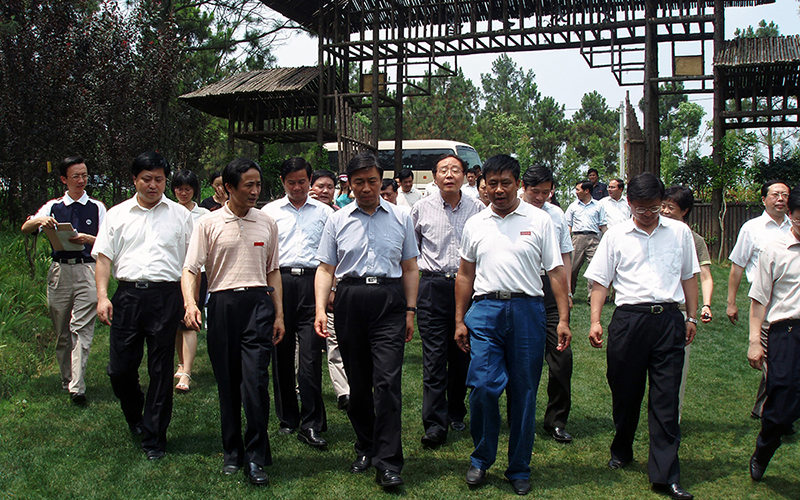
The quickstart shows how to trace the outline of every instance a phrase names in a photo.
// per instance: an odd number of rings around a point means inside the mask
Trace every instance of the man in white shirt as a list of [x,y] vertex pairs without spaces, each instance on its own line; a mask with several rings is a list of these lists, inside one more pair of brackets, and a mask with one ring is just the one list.
[[423,195],[414,186],[413,170],[405,168],[400,171],[397,177],[401,189],[398,193],[397,201],[397,205],[411,208],[415,203],[421,199]]
[[[315,307],[314,294],[314,277],[318,263],[315,254],[328,216],[334,212],[332,208],[308,196],[312,170],[310,164],[302,158],[294,157],[283,162],[280,167],[280,174],[286,196],[268,204],[261,209],[276,221],[279,233],[280,272],[282,280],[285,338],[273,351],[273,375],[275,390],[276,414],[280,422],[280,433],[289,434],[299,427],[298,439],[314,448],[324,449],[328,443],[319,435],[328,428],[322,392],[322,360],[320,353],[325,347],[325,341],[314,332]],[[297,373],[295,378],[295,346],[299,344]],[[299,387],[300,408],[298,408],[298,391]]]
[[[172,402],[172,368],[176,331],[182,315],[183,302],[180,287],[181,272],[193,226],[192,214],[182,206],[163,196],[169,174],[169,165],[163,156],[154,151],[140,154],[134,161],[131,170],[136,191],[135,196],[111,208],[101,226],[92,250],[92,257],[96,259],[97,311],[99,320],[111,326],[109,337],[110,358],[107,370],[114,393],[119,399],[127,422],[133,434],[142,436],[141,445],[149,460],[157,460],[165,456],[166,432],[171,418]],[[149,384],[146,399],[140,387],[138,373],[145,341],[147,342]],[[111,273],[119,282],[112,300],[108,299],[108,283]]]
[[608,196],[602,198],[599,203],[604,209],[606,213],[607,226],[610,228],[619,223],[627,221],[631,218],[630,208],[626,199],[622,197],[625,185],[623,179],[612,179],[607,186]]
[[477,179],[481,172],[480,166],[475,165],[467,169],[466,176],[467,183],[460,187],[462,193],[477,199],[479,198],[479,195],[477,185]]
[[570,204],[565,213],[565,218],[571,234],[574,251],[572,263],[570,289],[574,291],[577,285],[579,272],[584,262],[590,263],[600,240],[601,234],[605,232],[607,225],[605,209],[599,202],[592,198],[592,183],[586,179],[577,183],[575,187],[576,200]]
[[[761,189],[762,201],[766,209],[760,216],[750,220],[742,225],[735,245],[730,254],[731,268],[729,276],[726,313],[733,325],[738,321],[738,308],[736,304],[736,297],[743,273],[752,284],[757,272],[759,256],[762,250],[775,240],[790,232],[791,224],[786,213],[790,189],[786,183],[782,181],[773,180],[764,184]],[[752,418],[760,418],[766,397],[766,384],[767,362],[763,366],[763,374],[758,390],[755,403],[751,413]],[[767,325],[763,327],[764,336],[763,343],[766,348],[766,335]]]
[[547,214],[517,198],[520,169],[518,161],[507,155],[498,155],[487,160],[484,168],[491,205],[468,220],[464,227],[460,252],[461,261],[456,281],[455,339],[463,351],[472,353],[467,376],[467,386],[472,388],[470,395],[470,428],[474,445],[466,478],[467,485],[477,486],[486,482],[487,470],[495,463],[500,425],[498,402],[500,394],[506,389],[509,409],[509,460],[505,475],[517,495],[526,495],[530,490],[530,461],[534,439],[536,398],[546,341],[546,324],[540,268],[549,275],[559,314],[557,349],[562,351],[570,345],[569,312],[565,274],[552,221]]
[[[625,466],[633,460],[633,442],[639,418],[644,391],[649,377],[648,415],[650,440],[648,470],[653,489],[674,499],[689,500],[694,497],[680,486],[678,452],[680,441],[678,401],[685,345],[692,342],[696,333],[698,290],[695,274],[700,272],[691,231],[685,223],[659,216],[665,189],[663,183],[654,174],[644,173],[631,180],[628,189],[628,198],[633,214],[632,220],[615,226],[605,234],[584,276],[592,282],[590,342],[594,348],[603,346],[601,316],[609,285],[613,284],[616,291],[616,309],[608,326],[607,377],[612,396],[612,408],[615,431],[608,468],[614,470]],[[678,305],[686,303],[687,317],[685,321]]]

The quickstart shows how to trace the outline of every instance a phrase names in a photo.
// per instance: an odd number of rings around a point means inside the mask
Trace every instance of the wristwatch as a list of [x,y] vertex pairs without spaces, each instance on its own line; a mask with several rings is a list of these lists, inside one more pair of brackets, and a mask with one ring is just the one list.
[[698,324],[698,322],[696,318],[688,317],[687,316],[686,321],[692,323],[696,325]]
[[406,311],[416,313],[417,311],[417,307],[408,306],[410,307],[406,307]]

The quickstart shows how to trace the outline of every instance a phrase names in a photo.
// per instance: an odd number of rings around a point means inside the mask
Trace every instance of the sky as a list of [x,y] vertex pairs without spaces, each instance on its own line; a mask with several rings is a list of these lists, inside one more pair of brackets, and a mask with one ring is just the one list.
[[[577,50],[554,50],[548,51],[510,53],[510,57],[525,71],[532,70],[541,94],[552,97],[565,106],[565,115],[570,118],[580,106],[580,100],[584,94],[596,90],[605,97],[610,107],[616,107],[624,100],[626,92],[630,92],[631,103],[636,107],[642,96],[642,86],[620,87],[608,67],[591,69]],[[743,28],[750,25],[756,26],[761,19],[776,22],[782,35],[800,34],[800,16],[797,11],[800,5],[797,0],[777,0],[774,4],[752,7],[730,7],[725,9],[725,39],[731,39],[736,28]],[[317,41],[301,31],[288,37],[284,43],[273,50],[279,67],[292,67],[317,64]],[[458,63],[467,78],[480,88],[480,74],[491,72],[491,63],[499,54],[458,57]],[[671,66],[669,44],[661,43],[659,47],[659,67],[661,76],[669,75]],[[701,105],[707,110],[705,120],[711,120],[712,94],[689,95],[689,100]],[[707,73],[710,74],[712,45],[707,41]],[[700,52],[699,44],[687,45],[687,54]]]

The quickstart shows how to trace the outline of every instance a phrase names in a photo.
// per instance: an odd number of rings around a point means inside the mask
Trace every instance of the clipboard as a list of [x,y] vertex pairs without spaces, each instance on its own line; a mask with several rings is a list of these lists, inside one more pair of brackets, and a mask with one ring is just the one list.
[[78,232],[73,227],[70,223],[58,223],[55,229],[51,228],[43,228],[43,230],[55,251],[81,251],[84,249],[84,245],[70,242],[69,239],[73,237],[77,236]]

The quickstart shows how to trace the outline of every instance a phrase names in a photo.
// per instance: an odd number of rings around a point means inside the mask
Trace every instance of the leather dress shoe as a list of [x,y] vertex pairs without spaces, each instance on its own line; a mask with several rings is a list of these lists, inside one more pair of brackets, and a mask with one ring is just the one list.
[[345,394],[346,395],[339,396],[337,400],[337,405],[338,409],[345,411],[347,411],[349,407],[350,398],[349,395]]
[[482,484],[486,481],[486,471],[477,467],[470,465],[465,478],[467,484],[471,486],[478,486]]
[[161,459],[165,456],[165,452],[164,450],[154,449],[147,449],[149,450],[145,450],[146,456],[148,460],[152,461]]
[[564,428],[560,427],[555,427],[551,428],[547,428],[545,429],[551,436],[554,440],[560,443],[572,443],[573,438]]
[[757,481],[761,480],[766,470],[767,464],[763,464],[759,462],[754,454],[751,458],[749,464],[749,469],[752,480]]
[[527,495],[530,491],[531,487],[529,479],[512,479],[510,481],[512,488],[517,495]]
[[452,430],[460,432],[465,430],[466,426],[464,422],[462,421],[452,421],[450,425]]
[[663,484],[654,483],[652,486],[653,491],[666,495],[675,500],[692,500],[694,496],[682,488],[679,483]]
[[370,457],[363,455],[358,455],[356,460],[352,462],[350,469],[351,473],[361,473],[366,472],[369,467],[370,467],[371,461]]
[[269,484],[269,479],[267,474],[263,470],[261,466],[251,461],[245,469],[245,474],[251,484],[263,486]]
[[222,468],[222,473],[225,475],[229,476],[237,473],[241,468],[241,466],[234,464],[225,464]]
[[404,483],[399,473],[389,470],[377,470],[376,473],[376,481],[381,487],[386,488],[392,488],[400,486]]
[[87,401],[85,394],[81,393],[70,393],[70,396],[72,403],[78,406],[82,406],[86,405]]
[[314,448],[319,449],[325,449],[327,446],[327,442],[320,436],[316,430],[308,428],[310,429],[300,430],[298,433],[297,437],[299,441],[303,442]]
[[426,447],[431,449],[438,448],[446,442],[446,434],[442,433],[426,433],[421,439],[421,443]]
[[283,426],[279,428],[278,432],[283,435],[289,435],[295,432],[295,429],[288,427],[283,427]]
[[616,470],[624,467],[628,465],[629,462],[623,461],[616,458],[612,457],[607,464],[609,469],[614,470]]

